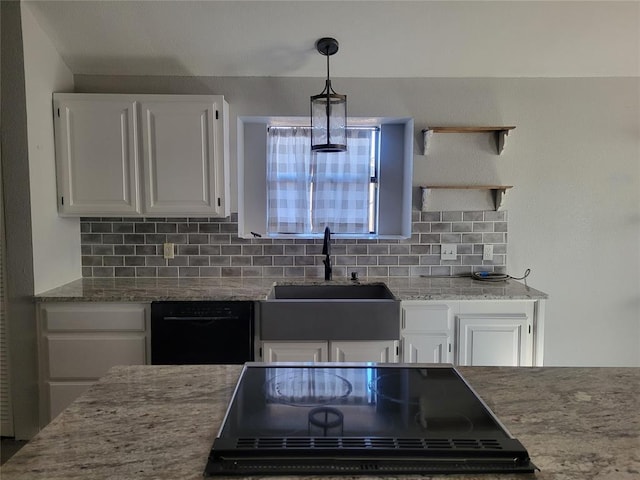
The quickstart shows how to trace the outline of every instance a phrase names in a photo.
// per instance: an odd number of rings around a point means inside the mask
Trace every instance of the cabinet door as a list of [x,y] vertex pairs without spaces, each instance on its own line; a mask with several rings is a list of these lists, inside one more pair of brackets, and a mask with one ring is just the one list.
[[54,112],[59,214],[64,215],[98,214],[103,215],[128,215],[140,213],[140,193],[138,187],[138,151],[135,103],[129,99],[114,99],[107,95],[54,94]]
[[326,342],[263,342],[262,350],[263,360],[266,362],[319,362],[328,361],[328,346]]
[[468,366],[521,366],[530,365],[528,347],[529,328],[527,314],[497,314],[493,315],[483,314],[463,314],[458,316],[457,322],[458,330],[458,364]]
[[154,215],[165,215],[191,213],[195,215],[225,216],[224,200],[224,181],[223,112],[222,97],[215,97],[221,100],[189,100],[179,97],[179,99],[160,99],[141,102],[143,137],[145,203],[145,212]]
[[49,418],[53,419],[56,417],[77,398],[90,388],[93,382],[72,381],[74,382],[48,382],[49,406]]
[[413,363],[453,363],[452,345],[455,304],[449,303],[422,301],[404,301],[402,305],[402,321],[401,325],[402,345],[402,356],[404,362]]
[[402,350],[403,362],[408,363],[452,363],[452,352],[451,337],[445,333],[423,332],[425,333],[407,333],[402,335]]
[[333,341],[329,343],[330,347],[330,361],[343,362],[372,362],[395,363],[398,361],[398,341]]

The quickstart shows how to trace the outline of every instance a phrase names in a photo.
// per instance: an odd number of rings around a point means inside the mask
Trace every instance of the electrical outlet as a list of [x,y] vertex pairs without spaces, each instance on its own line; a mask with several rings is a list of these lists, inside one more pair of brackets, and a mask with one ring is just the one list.
[[174,244],[172,243],[164,243],[163,246],[163,250],[164,258],[167,259],[173,259],[174,257]]
[[483,248],[483,260],[488,261],[492,261],[493,259],[493,245],[487,244],[485,244]]
[[457,258],[457,245],[455,244],[442,244],[441,247],[441,260],[456,260]]

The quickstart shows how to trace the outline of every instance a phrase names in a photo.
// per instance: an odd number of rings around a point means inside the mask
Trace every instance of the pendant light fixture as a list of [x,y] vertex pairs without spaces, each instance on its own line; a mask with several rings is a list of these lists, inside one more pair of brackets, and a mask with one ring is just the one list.
[[327,76],[325,88],[320,94],[311,96],[311,150],[318,152],[342,152],[347,150],[346,141],[346,95],[337,94],[331,86],[329,67],[329,57],[337,52],[339,46],[337,40],[333,38],[321,38],[316,43],[316,50],[327,57]]

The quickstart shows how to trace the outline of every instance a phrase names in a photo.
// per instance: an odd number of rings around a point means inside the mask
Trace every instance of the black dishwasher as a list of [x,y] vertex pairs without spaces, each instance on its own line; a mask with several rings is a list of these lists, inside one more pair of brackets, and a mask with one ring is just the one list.
[[151,363],[155,365],[202,364],[240,364],[254,360],[254,337],[253,302],[245,301],[161,301],[151,303]]

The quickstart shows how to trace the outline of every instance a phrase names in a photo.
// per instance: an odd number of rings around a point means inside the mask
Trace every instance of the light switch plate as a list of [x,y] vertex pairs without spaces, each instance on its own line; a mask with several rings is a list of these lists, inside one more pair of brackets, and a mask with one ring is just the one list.
[[441,260],[456,260],[457,258],[457,245],[455,244],[442,244],[441,247]]

